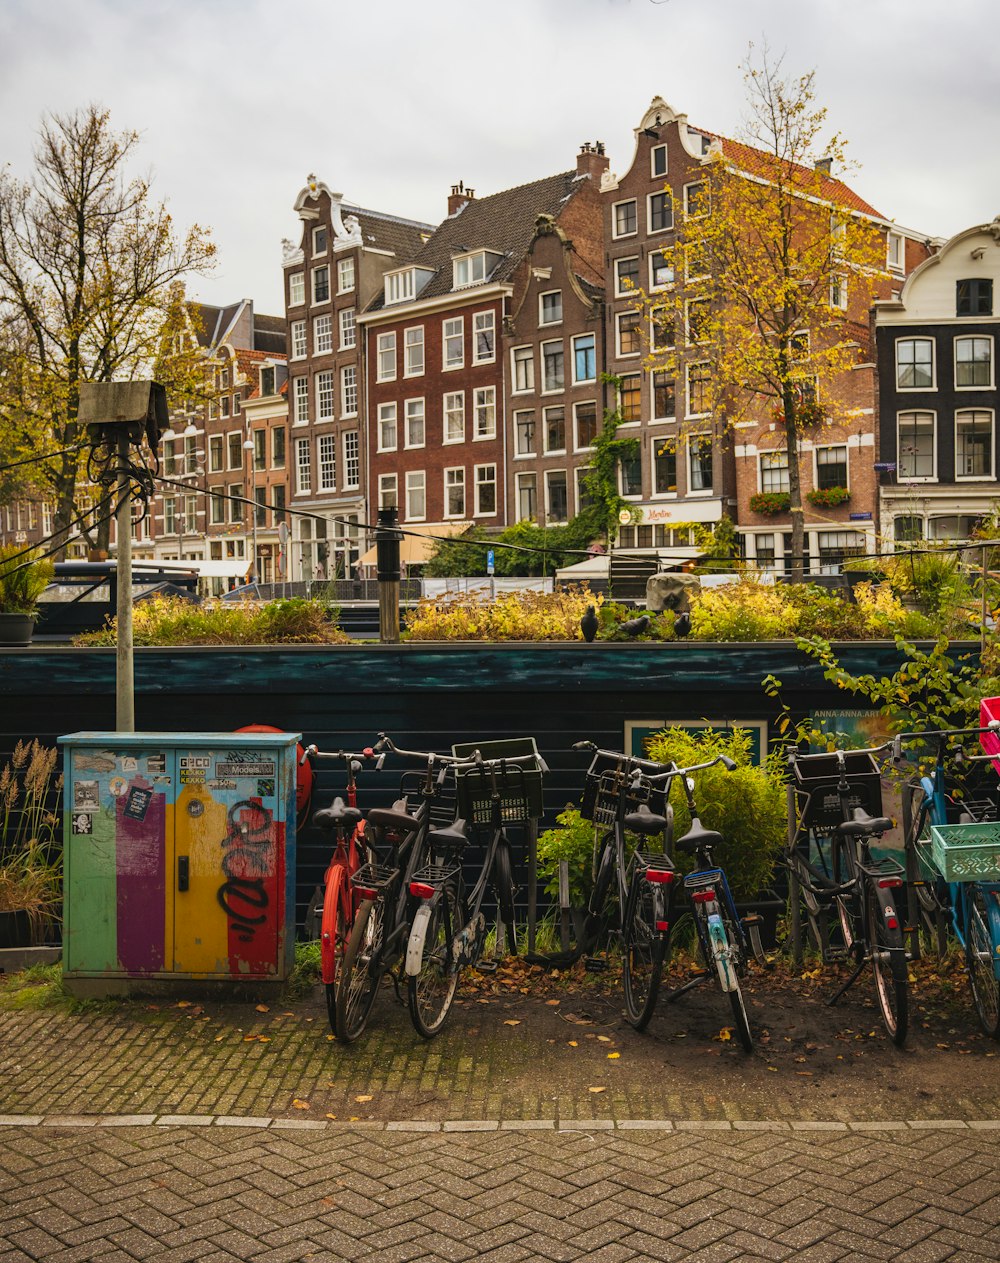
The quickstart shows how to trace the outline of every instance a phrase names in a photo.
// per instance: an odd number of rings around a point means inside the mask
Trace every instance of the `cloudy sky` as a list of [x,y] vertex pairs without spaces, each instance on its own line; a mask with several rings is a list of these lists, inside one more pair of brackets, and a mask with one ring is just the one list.
[[299,238],[293,203],[310,172],[359,205],[431,222],[444,216],[449,186],[460,179],[483,195],[571,167],[581,141],[601,139],[619,173],[631,163],[634,128],[655,94],[708,130],[734,135],[743,111],[742,63],[750,41],[784,55],[788,74],[816,70],[817,95],[860,169],[850,178],[865,199],[905,226],[943,237],[1000,214],[1000,41],[997,37],[998,0],[652,0],[92,0],[0,0],[0,160],[27,177],[39,118],[97,102],[111,109],[114,124],[142,132],[142,161],[181,227],[194,221],[211,226],[220,251],[217,271],[192,283],[192,292],[212,303],[252,296],[259,311],[280,312],[282,237]]

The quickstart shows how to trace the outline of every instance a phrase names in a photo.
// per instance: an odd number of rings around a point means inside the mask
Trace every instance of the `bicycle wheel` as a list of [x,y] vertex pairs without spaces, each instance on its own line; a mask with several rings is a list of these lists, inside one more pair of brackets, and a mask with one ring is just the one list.
[[[877,1002],[888,1034],[897,1046],[904,1044],[908,1023],[908,965],[893,898],[888,890],[880,892],[871,880],[865,886],[866,913]],[[889,923],[890,919],[897,924],[892,928]]]
[[441,1028],[449,1012],[456,990],[459,972],[453,957],[452,942],[457,931],[458,903],[456,891],[452,885],[445,885],[437,902],[431,910],[427,925],[419,974],[408,977],[407,997],[410,1015],[417,1032],[426,1038],[433,1037]]
[[744,1050],[749,1053],[753,1051],[754,1044],[749,1017],[742,992],[741,979],[745,976],[747,963],[742,945],[742,934],[740,926],[736,923],[726,906],[722,904],[719,908],[728,941],[730,969],[730,989],[728,993],[737,1035]]
[[1000,984],[995,975],[992,963],[994,951],[990,930],[986,894],[977,883],[963,892],[966,912],[966,956],[970,986],[978,1017],[984,1032],[993,1039],[1000,1039]]
[[340,968],[336,988],[334,1033],[338,1040],[347,1043],[354,1042],[363,1032],[376,998],[382,971],[382,947],[385,912],[385,902],[365,900],[356,915]]
[[645,1029],[655,1009],[666,950],[666,935],[655,927],[664,920],[662,888],[647,881],[641,872],[635,872],[630,882],[622,928],[622,957],[624,997],[628,1021],[638,1032]]
[[[503,838],[497,848],[494,860],[493,879],[497,902],[498,919],[504,926],[508,947],[512,952],[516,951],[514,893],[514,885],[509,844]],[[504,954],[504,944],[497,942],[497,955],[500,959]]]
[[344,956],[351,927],[349,913],[351,893],[347,885],[346,871],[343,865],[338,864],[331,867],[324,892],[320,939],[321,951],[321,977],[325,987],[327,1010],[331,1028],[335,1032],[336,989],[337,975]]

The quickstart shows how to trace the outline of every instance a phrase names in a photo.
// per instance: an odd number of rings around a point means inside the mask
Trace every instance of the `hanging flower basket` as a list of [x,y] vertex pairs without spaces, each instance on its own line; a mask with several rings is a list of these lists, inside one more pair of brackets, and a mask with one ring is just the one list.
[[772,516],[789,510],[790,504],[790,495],[786,492],[766,492],[753,494],[750,498],[749,505],[751,511],[768,516]]
[[824,507],[834,507],[850,501],[850,493],[846,487],[840,486],[826,488],[819,488],[808,491],[806,497],[811,505]]

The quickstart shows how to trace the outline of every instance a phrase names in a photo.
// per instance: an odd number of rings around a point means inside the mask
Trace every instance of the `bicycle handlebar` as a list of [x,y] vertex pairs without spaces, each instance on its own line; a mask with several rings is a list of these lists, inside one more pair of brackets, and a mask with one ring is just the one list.
[[374,748],[375,751],[388,751],[405,758],[409,758],[432,765],[440,762],[444,767],[489,769],[516,766],[524,770],[539,770],[546,773],[549,769],[541,755],[524,755],[500,758],[483,758],[480,751],[476,749],[469,755],[458,756],[442,754],[431,751],[410,751],[398,747],[386,733],[379,733],[379,739]]
[[633,773],[633,784],[644,782],[651,785],[665,783],[678,776],[686,777],[694,772],[707,769],[721,763],[728,772],[734,771],[738,766],[734,760],[724,754],[720,754],[711,760],[683,768],[675,767],[661,774],[647,774],[638,769]]
[[355,770],[360,770],[365,762],[375,760],[375,771],[381,770],[384,760],[384,754],[376,756],[376,752],[370,747],[366,748],[360,753],[341,750],[333,752],[322,751],[314,743],[306,746],[299,761],[301,765],[311,758],[335,760],[356,765]]

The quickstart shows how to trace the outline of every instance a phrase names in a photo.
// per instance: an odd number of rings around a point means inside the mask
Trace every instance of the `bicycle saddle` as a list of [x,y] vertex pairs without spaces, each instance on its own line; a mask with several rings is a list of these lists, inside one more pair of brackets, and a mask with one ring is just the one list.
[[853,821],[840,823],[837,828],[838,833],[845,836],[862,836],[872,834],[880,834],[892,828],[893,823],[890,819],[883,817],[872,817],[861,806],[853,809]]
[[318,810],[313,816],[313,823],[322,828],[351,827],[360,822],[363,817],[361,810],[355,807],[348,807],[342,798],[337,796],[330,807]]
[[710,848],[723,843],[722,835],[716,831],[705,829],[699,819],[695,818],[688,832],[676,840],[676,847],[681,851],[692,853],[702,847]]
[[406,798],[396,801],[391,808],[373,808],[368,811],[368,822],[375,827],[401,832],[408,833],[419,827],[419,821],[408,813]]
[[449,825],[428,831],[428,843],[432,849],[447,850],[460,849],[467,845],[469,839],[466,821],[462,819],[457,819]]
[[654,835],[662,833],[667,827],[667,817],[653,813],[645,803],[641,803],[635,811],[627,814],[624,818],[624,825],[627,830],[646,835]]

